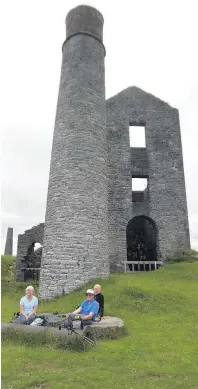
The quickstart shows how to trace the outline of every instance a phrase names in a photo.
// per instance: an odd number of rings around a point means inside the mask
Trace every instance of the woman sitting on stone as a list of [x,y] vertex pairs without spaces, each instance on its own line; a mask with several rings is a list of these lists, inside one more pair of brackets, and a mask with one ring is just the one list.
[[37,309],[38,303],[38,298],[33,295],[34,289],[32,286],[28,286],[26,289],[26,295],[20,299],[20,314],[19,319],[20,323],[26,324],[29,325],[33,322],[35,318],[35,314]]

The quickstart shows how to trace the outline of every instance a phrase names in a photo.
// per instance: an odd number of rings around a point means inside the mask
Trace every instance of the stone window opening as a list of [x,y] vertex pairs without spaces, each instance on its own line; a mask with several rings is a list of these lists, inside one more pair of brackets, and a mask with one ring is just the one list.
[[146,177],[142,178],[144,177],[139,178],[141,177],[132,177],[132,191],[137,191],[142,192],[146,190],[148,186],[148,178]]
[[143,178],[132,177],[132,202],[141,202],[145,201],[148,197],[148,178],[145,177]]
[[34,245],[34,251],[38,250],[39,248],[43,248],[42,247],[41,243],[35,242]]
[[130,124],[129,127],[129,133],[130,147],[137,148],[146,148],[146,143],[145,130],[145,126],[141,124]]

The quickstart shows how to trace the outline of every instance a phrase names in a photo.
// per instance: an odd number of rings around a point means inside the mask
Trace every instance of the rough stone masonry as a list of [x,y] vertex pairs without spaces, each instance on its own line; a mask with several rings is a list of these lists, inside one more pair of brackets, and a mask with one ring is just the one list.
[[[150,224],[152,229],[145,235],[155,237],[157,259],[164,261],[168,255],[176,253],[190,247],[189,231],[180,128],[178,110],[150,94],[136,87],[130,87],[105,101],[105,76],[104,65],[105,49],[103,43],[103,16],[95,9],[88,6],[78,6],[70,11],[66,19],[66,38],[62,50],[62,67],[52,150],[44,232],[44,239],[40,280],[40,298],[49,299],[72,291],[91,279],[108,277],[109,272],[124,272],[124,262],[128,257],[127,237],[129,224],[140,216],[144,226]],[[130,147],[129,136],[129,126],[141,126],[145,128],[146,147]],[[147,188],[141,193],[132,190],[132,178],[147,178]],[[20,256],[20,246],[18,252]]]
[[8,255],[12,256],[13,250],[13,228],[9,227],[8,227],[7,231],[6,242],[5,246],[4,255]]
[[40,280],[40,297],[44,299],[67,293],[92,278],[99,277],[107,277],[109,273],[108,248],[108,188],[107,165],[107,133],[106,126],[104,58],[105,52],[102,40],[103,17],[98,11],[90,7],[80,6],[69,12],[66,19],[66,40],[63,45],[63,54],[61,76],[52,151],[46,213],[43,250]]

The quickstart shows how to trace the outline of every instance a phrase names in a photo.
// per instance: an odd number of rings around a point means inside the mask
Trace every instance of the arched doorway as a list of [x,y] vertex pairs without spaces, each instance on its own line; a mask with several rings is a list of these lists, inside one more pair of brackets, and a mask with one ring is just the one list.
[[[130,220],[128,224],[126,233],[127,237],[127,261],[157,261],[157,252],[156,248],[157,242],[157,231],[155,223],[151,218],[146,216],[141,215],[135,217]],[[144,267],[148,271],[147,267],[139,266],[141,271]],[[132,270],[132,265],[129,265],[130,270]],[[135,270],[137,269],[137,265],[135,265]]]
[[34,280],[38,280],[39,278],[41,264],[42,250],[42,245],[38,242],[32,242],[27,249],[27,252],[25,257],[24,258],[23,263],[24,269],[23,267],[24,273],[24,281],[30,280],[30,279]]

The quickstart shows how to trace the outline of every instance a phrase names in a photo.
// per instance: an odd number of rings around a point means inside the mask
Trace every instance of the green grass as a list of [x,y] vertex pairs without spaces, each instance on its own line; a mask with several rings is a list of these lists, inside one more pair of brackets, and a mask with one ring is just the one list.
[[170,263],[175,263],[186,262],[191,263],[197,261],[198,261],[198,252],[196,250],[188,249],[189,250],[185,250],[181,253],[178,253],[178,255],[171,256],[166,259],[167,263],[172,264]]
[[[193,389],[198,389],[198,308],[197,304],[198,288],[198,262],[167,265],[154,272],[147,272],[135,274],[121,274],[111,275],[107,281],[100,280],[105,297],[105,315],[118,316],[124,320],[128,334],[123,338],[112,341],[108,340],[100,342],[101,347],[95,348],[90,348],[85,352],[57,349],[52,343],[42,346],[36,343],[30,346],[9,340],[4,341],[2,345],[2,388],[23,389],[29,388],[66,389],[76,388],[83,389]],[[12,318],[12,314],[19,309],[19,299],[24,293],[25,285],[6,281],[2,281],[2,321],[8,321]],[[52,302],[42,302],[39,306],[39,312],[57,311],[62,312],[71,311],[84,297],[85,287],[67,296],[63,296]],[[39,287],[35,284],[36,294]]]
[[15,257],[11,256],[6,256],[2,255],[1,258],[1,279],[2,283],[4,281],[12,282],[15,278]]

